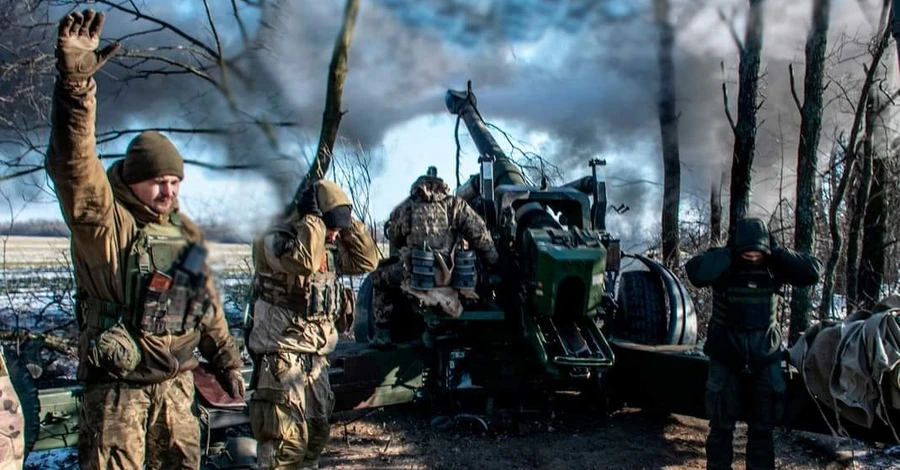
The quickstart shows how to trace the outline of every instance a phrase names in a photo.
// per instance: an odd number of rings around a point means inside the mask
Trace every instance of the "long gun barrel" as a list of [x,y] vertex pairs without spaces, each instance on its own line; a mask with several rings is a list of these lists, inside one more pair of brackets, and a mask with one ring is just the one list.
[[458,116],[464,121],[468,129],[469,133],[482,157],[490,157],[493,161],[493,181],[495,185],[502,185],[506,184],[521,185],[527,184],[519,168],[506,156],[493,137],[476,109],[476,98],[470,89],[466,91],[448,90],[445,96],[445,103],[449,112]]

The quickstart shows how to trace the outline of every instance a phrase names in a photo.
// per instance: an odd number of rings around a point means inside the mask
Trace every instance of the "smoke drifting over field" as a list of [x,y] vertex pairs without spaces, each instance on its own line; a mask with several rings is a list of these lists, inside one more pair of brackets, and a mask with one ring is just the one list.
[[[636,180],[662,181],[656,102],[658,85],[657,40],[650,1],[576,0],[465,1],[374,0],[362,3],[351,50],[345,93],[341,136],[368,149],[377,148],[388,130],[422,115],[446,115],[442,100],[446,88],[462,89],[471,78],[486,120],[546,133],[553,139],[553,154],[543,156],[560,166],[587,171],[586,159],[596,155],[608,158],[613,185]],[[239,128],[220,147],[232,163],[274,159],[277,152],[296,155],[319,134],[328,62],[342,15],[343,2],[272,2],[265,12],[246,8],[250,35],[260,45],[238,62],[249,75],[247,82],[233,81],[236,102],[247,112],[300,122],[300,130],[279,130],[281,146],[276,152],[254,126],[234,126],[237,119],[220,93],[196,77],[155,76],[119,87],[109,75],[101,78],[100,128],[119,129],[141,125]],[[672,0],[677,32],[675,51],[684,194],[705,199],[710,177],[719,178],[720,163],[730,159],[732,140],[722,106],[720,62],[724,62],[732,98],[736,96],[736,48],[716,9],[729,12],[737,5],[736,28],[741,36],[746,2],[735,0],[699,2]],[[803,44],[809,22],[810,0],[790,2],[767,2],[763,68],[767,71],[762,89],[766,99],[761,119],[755,181],[760,182],[780,173],[783,150],[785,168],[794,168],[798,114],[789,95],[787,64],[797,62],[797,78],[802,81]],[[652,229],[660,206],[660,187],[643,183],[612,187],[610,201],[628,204],[642,222],[630,229]],[[200,2],[165,2],[147,1],[144,10],[204,39],[211,36]],[[857,1],[842,0],[835,2],[832,31],[869,31]],[[212,3],[227,57],[237,54],[245,47],[229,8]],[[109,12],[105,37],[114,37],[145,29],[148,25],[119,12]],[[285,195],[290,191],[298,164],[284,161],[270,165],[264,173]],[[156,33],[128,38],[125,48],[184,44],[183,38]],[[754,202],[770,208],[779,197],[765,183],[757,189]],[[197,135],[194,140],[219,145],[223,140]],[[125,70],[111,66],[111,77],[121,76]],[[121,139],[110,151],[122,150],[127,140]],[[54,9],[49,16],[60,17],[64,11]],[[376,172],[390,162],[376,162]]]

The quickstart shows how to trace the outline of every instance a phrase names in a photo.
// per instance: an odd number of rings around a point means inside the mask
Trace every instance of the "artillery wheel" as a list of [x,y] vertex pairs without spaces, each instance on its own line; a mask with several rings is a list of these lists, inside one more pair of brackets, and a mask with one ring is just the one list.
[[614,336],[641,344],[652,345],[664,344],[669,326],[668,311],[665,288],[659,275],[650,271],[626,271],[621,274],[618,296],[619,309],[615,316],[613,330]]
[[373,286],[371,275],[367,275],[358,290],[354,311],[353,328],[355,343],[368,343],[374,335]]
[[29,372],[13,354],[5,354],[5,360],[10,380],[16,393],[25,420],[24,439],[25,448],[24,449],[26,458],[35,445],[40,433],[40,416],[41,408],[38,389],[35,381]]

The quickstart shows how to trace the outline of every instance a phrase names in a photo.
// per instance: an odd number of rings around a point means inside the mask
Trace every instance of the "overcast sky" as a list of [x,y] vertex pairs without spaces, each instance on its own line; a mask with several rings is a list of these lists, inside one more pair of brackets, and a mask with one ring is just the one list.
[[[610,203],[630,205],[628,214],[611,216],[609,228],[645,238],[658,228],[661,177],[655,95],[657,88],[656,38],[647,1],[587,0],[469,1],[363,0],[352,47],[343,106],[348,112],[340,128],[344,138],[365,148],[375,158],[371,199],[374,218],[381,221],[408,192],[409,184],[431,164],[453,186],[455,182],[455,121],[442,104],[447,88],[463,89],[471,78],[484,117],[563,169],[567,180],[589,173],[587,161],[595,156],[607,159],[611,182]],[[714,7],[744,6],[746,1],[714,0],[679,23],[676,61],[685,206],[698,205],[705,199],[711,175],[719,175],[719,162],[730,157],[732,143],[722,109],[720,61],[725,63],[725,75],[736,97],[736,49]],[[343,2],[289,1],[268,21],[275,27],[266,39],[268,49],[257,58],[262,82],[278,92],[282,102],[299,119],[310,142],[317,136],[325,92],[325,78]],[[755,199],[757,212],[777,201],[771,180],[785,165],[790,180],[796,147],[796,135],[776,137],[777,125],[791,133],[799,119],[787,89],[787,63],[803,61],[803,43],[809,22],[810,0],[767,2],[765,61],[766,122],[760,132]],[[181,195],[185,210],[196,217],[230,219],[243,231],[253,232],[281,203],[282,195],[269,174],[246,173],[230,174],[188,167]],[[164,82],[139,85],[114,98],[100,99],[100,128],[173,124],[170,104],[185,101],[188,91]],[[222,142],[171,136],[186,157],[211,162],[229,161],[231,153]],[[166,2],[148,0],[147,9],[188,28],[200,28],[196,1]],[[857,0],[835,0],[832,30],[866,29]],[[462,126],[462,179],[477,171],[475,150]],[[21,218],[60,218],[55,202],[25,206]],[[131,28],[131,18],[114,12],[107,15],[107,29],[112,33]],[[123,152],[127,139],[103,147],[104,152]],[[223,36],[235,40],[237,28],[225,29]],[[738,10],[736,28],[742,28],[743,10]],[[227,10],[216,14],[226,19]]]

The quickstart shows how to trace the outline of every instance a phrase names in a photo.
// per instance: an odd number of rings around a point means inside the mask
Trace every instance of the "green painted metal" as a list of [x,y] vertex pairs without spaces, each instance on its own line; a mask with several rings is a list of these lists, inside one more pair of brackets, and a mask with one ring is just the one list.
[[586,288],[583,299],[577,303],[573,302],[567,305],[583,312],[592,312],[599,308],[604,294],[603,276],[606,269],[606,249],[599,243],[595,246],[577,246],[570,231],[559,229],[529,229],[526,234],[527,243],[533,247],[534,276],[535,286],[532,299],[535,313],[541,316],[548,317],[556,315],[559,290],[563,283],[572,280],[576,281]]
[[33,451],[45,450],[57,448],[75,446],[78,442],[78,419],[80,414],[81,400],[83,388],[79,383],[66,387],[41,390],[39,396],[41,407],[41,413],[40,417],[41,427],[40,434]]

